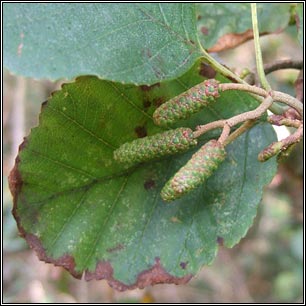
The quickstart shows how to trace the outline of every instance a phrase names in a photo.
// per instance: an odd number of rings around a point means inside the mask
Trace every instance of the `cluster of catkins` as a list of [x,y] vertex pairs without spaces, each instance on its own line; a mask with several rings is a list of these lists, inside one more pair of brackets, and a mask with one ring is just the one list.
[[[175,129],[169,130],[165,132],[142,138],[124,144],[114,151],[114,159],[119,162],[130,166],[139,163],[186,151],[197,145],[197,141],[193,134],[193,131],[188,128],[183,127]],[[179,198],[201,185],[218,167],[224,160],[226,156],[225,150],[222,144],[216,140],[210,140],[199,149],[191,158],[165,185],[161,191],[161,196],[163,200],[169,202]],[[166,127],[172,123],[185,118],[194,113],[200,110],[214,100],[219,96],[219,82],[211,78],[161,105],[153,114],[153,119],[156,125]]]

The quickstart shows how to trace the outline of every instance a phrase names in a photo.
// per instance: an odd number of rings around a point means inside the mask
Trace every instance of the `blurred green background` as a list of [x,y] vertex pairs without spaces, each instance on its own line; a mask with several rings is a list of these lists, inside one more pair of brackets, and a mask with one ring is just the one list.
[[[105,281],[95,281],[87,282],[74,279],[64,269],[40,262],[34,253],[18,235],[16,224],[11,214],[12,200],[8,187],[7,179],[23,137],[29,134],[31,127],[37,126],[41,103],[47,99],[51,92],[59,88],[62,82],[37,81],[14,76],[4,70],[3,120],[4,151],[3,160],[3,222],[3,286],[5,303],[71,303],[80,302],[87,303],[144,302],[227,303],[278,303],[282,302],[301,303],[303,299],[303,175],[302,144],[298,146],[286,162],[280,165],[278,174],[266,189],[253,226],[243,240],[233,249],[220,248],[217,258],[211,266],[203,268],[189,284],[184,286],[168,285],[158,285],[141,290],[136,290],[119,293],[110,288]],[[263,48],[264,62],[270,62],[277,59],[291,58],[295,59],[302,58],[302,50],[291,34],[290,26],[286,32],[278,35],[271,35],[261,38]],[[238,67],[237,73],[246,67],[254,68],[253,42],[248,42],[235,49],[218,54],[218,59],[230,67]],[[297,70],[283,70],[270,75],[269,80],[274,88],[294,95],[293,84],[298,74]],[[279,129],[278,132],[281,138],[285,130]]]

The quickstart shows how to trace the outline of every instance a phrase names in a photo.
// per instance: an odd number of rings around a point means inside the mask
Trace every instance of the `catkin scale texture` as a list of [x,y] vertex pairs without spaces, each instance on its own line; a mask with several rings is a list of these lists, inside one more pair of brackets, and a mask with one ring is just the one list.
[[197,140],[193,137],[193,133],[191,129],[187,128],[177,128],[179,129],[170,130],[165,132],[142,138],[137,139],[133,141],[124,144],[114,151],[114,159],[121,163],[124,163],[130,166],[134,164],[162,157],[164,156],[186,151],[193,146],[197,145]]
[[188,193],[192,190],[198,187],[207,179],[208,179],[224,160],[226,156],[226,153],[222,144],[216,140],[211,140],[200,148],[200,150],[195,153],[187,163],[187,164],[180,169],[166,184],[163,188],[161,192],[161,196],[163,200],[169,202],[179,198]]
[[156,109],[153,115],[153,119],[155,123],[160,126],[166,126],[175,122],[179,120],[188,118],[192,114],[197,112],[210,103],[214,101],[219,95],[219,82],[214,79],[209,79],[197,85],[183,93],[173,98],[166,102]]

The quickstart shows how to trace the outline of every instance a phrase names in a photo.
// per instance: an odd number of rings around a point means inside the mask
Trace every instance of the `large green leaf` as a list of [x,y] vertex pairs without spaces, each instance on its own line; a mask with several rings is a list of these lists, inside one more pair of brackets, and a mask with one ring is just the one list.
[[[257,161],[257,153],[274,140],[275,136],[272,127],[262,122],[227,147],[227,159],[205,185],[194,192],[170,204],[163,202],[159,193],[165,183],[190,157],[194,151],[127,169],[113,160],[113,150],[125,142],[138,137],[154,134],[162,130],[153,124],[151,116],[157,105],[203,80],[197,66],[179,79],[152,87],[128,85],[99,80],[95,77],[81,77],[75,83],[67,84],[50,98],[43,106],[38,127],[34,128],[21,147],[15,167],[10,176],[10,186],[14,196],[14,215],[18,223],[20,231],[42,260],[63,266],[78,278],[86,270],[86,278],[107,279],[111,286],[121,290],[162,282],[175,283],[184,283],[204,265],[210,263],[216,255],[219,242],[231,248],[245,235],[253,220],[262,195],[262,189],[272,178],[276,170],[275,158],[263,164]],[[193,127],[200,123],[228,117],[256,106],[257,102],[245,93],[233,91],[222,94],[218,101],[183,123]],[[216,136],[215,131],[202,137],[201,144]]]
[[125,83],[152,84],[161,80],[178,77],[188,70],[199,56],[199,47],[196,32],[194,4],[170,3],[79,3],[70,4],[60,3],[5,3],[3,12],[4,40],[4,65],[15,73],[36,78],[48,78],[53,79],[66,78],[70,79],[76,76],[87,74],[97,75],[104,79],[118,81]]
[[[219,39],[226,34],[234,34],[243,33],[252,28],[251,13],[250,3],[201,3],[196,6],[198,32],[200,40],[203,46],[208,49],[214,46]],[[268,33],[278,31],[285,28],[288,24],[290,17],[290,3],[285,4],[283,3],[257,3],[257,13],[260,33]]]

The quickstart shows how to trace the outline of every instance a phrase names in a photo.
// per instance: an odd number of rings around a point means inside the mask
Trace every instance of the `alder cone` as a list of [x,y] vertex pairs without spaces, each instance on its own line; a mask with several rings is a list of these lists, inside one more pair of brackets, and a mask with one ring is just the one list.
[[199,111],[210,103],[214,101],[219,95],[219,82],[214,79],[209,79],[197,85],[183,93],[173,98],[166,102],[156,109],[153,115],[153,119],[156,125],[163,126],[167,126],[179,120],[188,118],[190,115]]
[[170,130],[165,132],[142,138],[137,139],[133,141],[124,144],[114,151],[114,159],[121,163],[127,164],[128,166],[138,163],[147,161],[165,156],[174,154],[186,151],[197,144],[197,140],[193,136],[193,131],[188,128],[176,128],[178,129]]
[[213,173],[225,159],[226,155],[226,152],[222,144],[216,140],[211,140],[201,147],[200,150],[195,153],[187,163],[187,164],[180,169],[165,185],[161,192],[161,196],[163,200],[169,202],[179,198],[188,193],[192,190],[198,187],[213,174]]

